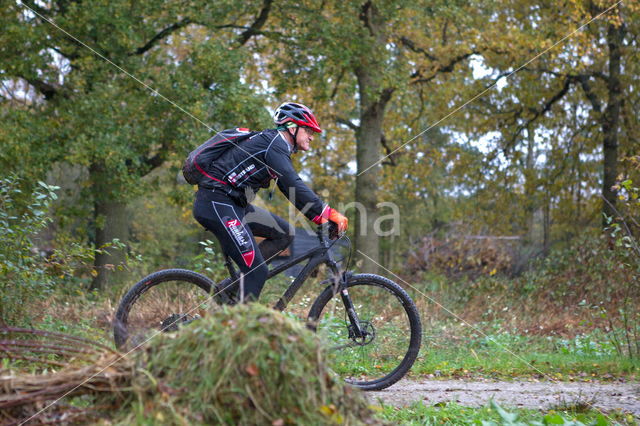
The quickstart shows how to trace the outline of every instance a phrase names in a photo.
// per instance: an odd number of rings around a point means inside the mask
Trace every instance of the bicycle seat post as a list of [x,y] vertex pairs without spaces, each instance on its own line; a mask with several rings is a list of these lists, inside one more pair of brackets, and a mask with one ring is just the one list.
[[225,265],[227,269],[229,272],[229,274],[232,279],[233,280],[237,278],[237,274],[230,257],[227,255],[225,255]]

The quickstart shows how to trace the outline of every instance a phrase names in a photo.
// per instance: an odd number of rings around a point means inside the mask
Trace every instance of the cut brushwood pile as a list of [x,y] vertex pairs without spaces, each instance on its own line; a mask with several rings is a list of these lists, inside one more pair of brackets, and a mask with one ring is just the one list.
[[182,327],[176,332],[157,334],[128,357],[102,345],[62,334],[30,330],[5,328],[0,331],[6,338],[0,342],[0,353],[12,359],[15,366],[41,369],[36,373],[19,374],[16,367],[0,373],[0,424],[29,422],[77,423],[103,419],[127,424],[140,421],[172,424],[378,424],[361,391],[348,386],[327,367],[327,357],[317,337],[300,322],[258,304],[251,304],[222,309]]
[[[0,353],[2,357],[13,360],[18,369],[0,371],[0,424],[19,424],[33,417],[33,423],[82,421],[94,418],[98,413],[95,407],[89,408],[74,407],[63,403],[58,403],[62,398],[102,392],[116,392],[130,381],[133,362],[107,346],[85,339],[61,333],[11,327],[1,327],[0,332]],[[30,369],[32,373],[24,373],[22,369]]]

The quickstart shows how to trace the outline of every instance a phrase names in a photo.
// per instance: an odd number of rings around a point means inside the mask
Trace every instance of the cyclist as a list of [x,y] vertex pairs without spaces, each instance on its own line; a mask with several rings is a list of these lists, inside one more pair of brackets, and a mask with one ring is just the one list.
[[[336,224],[340,232],[344,232],[349,224],[347,218],[321,201],[319,197],[305,185],[293,167],[291,160],[291,153],[308,150],[315,134],[323,132],[312,111],[300,103],[285,102],[276,109],[274,116],[275,129],[267,129],[230,148],[212,163],[205,179],[200,183],[195,199],[193,213],[196,220],[217,237],[225,254],[232,258],[243,275],[244,294],[247,300],[257,300],[266,280],[268,271],[266,264],[290,245],[293,239],[294,231],[287,221],[274,214],[250,204],[257,190],[269,187],[271,180],[275,179],[279,190],[309,219],[318,225],[330,221]],[[232,282],[228,279],[218,284],[217,291],[227,288]],[[257,246],[254,235],[266,238]]]

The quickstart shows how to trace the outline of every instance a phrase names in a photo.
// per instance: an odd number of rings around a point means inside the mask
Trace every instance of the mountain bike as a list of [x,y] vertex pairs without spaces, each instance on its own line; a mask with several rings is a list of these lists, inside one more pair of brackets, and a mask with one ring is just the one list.
[[[320,290],[307,314],[306,325],[319,334],[328,347],[332,368],[350,384],[365,390],[380,390],[390,386],[402,378],[412,366],[418,355],[421,343],[421,323],[416,306],[405,290],[393,281],[379,275],[355,273],[341,270],[330,249],[338,240],[329,240],[328,235],[336,230],[325,225],[317,228],[318,246],[269,270],[267,280],[303,261],[307,262],[276,303],[274,309],[283,311],[305,282],[320,265],[326,264],[329,278],[321,282]],[[179,326],[194,320],[222,304],[234,302],[226,294],[233,283],[240,283],[242,279],[229,257],[225,257],[225,265],[231,277],[217,285],[211,279],[194,271],[182,269],[168,269],[153,273],[138,282],[125,294],[118,308],[114,323],[114,336],[116,345],[119,349],[139,346],[151,335],[160,331],[176,331]]]

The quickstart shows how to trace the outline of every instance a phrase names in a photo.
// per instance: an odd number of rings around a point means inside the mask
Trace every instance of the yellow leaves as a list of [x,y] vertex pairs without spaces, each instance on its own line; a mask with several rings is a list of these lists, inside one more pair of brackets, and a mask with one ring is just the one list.
[[338,413],[336,407],[333,403],[329,405],[325,405],[320,407],[319,410],[322,414],[330,418],[331,418],[332,422],[339,424],[342,424],[344,421],[343,416]]
[[334,404],[329,404],[331,405],[325,405],[320,407],[320,412],[327,416],[331,416],[332,415],[336,412],[336,408]]

